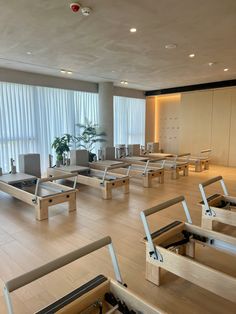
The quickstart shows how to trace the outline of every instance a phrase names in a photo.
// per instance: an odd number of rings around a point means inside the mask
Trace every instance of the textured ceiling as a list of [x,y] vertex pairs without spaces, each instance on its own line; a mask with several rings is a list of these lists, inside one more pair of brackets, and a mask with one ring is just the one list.
[[[37,1],[21,0],[0,0],[0,67],[10,68],[39,73],[60,76],[67,76],[60,73],[61,68],[74,71],[70,78],[96,82],[113,81],[115,85],[119,85],[121,80],[128,80],[128,87],[147,90],[195,84],[236,78],[236,0],[107,0],[83,0],[79,1],[82,5],[91,7],[93,11],[88,18],[71,12],[69,7],[70,1],[64,0],[41,0]],[[176,43],[178,48],[169,50],[165,49],[165,44]],[[132,34],[128,31],[132,27],[137,27],[137,32]],[[192,51],[197,56],[191,60],[188,56]],[[216,62],[211,68],[208,62]],[[228,72],[223,71],[225,67],[229,68]],[[28,55],[29,50],[32,54]]]

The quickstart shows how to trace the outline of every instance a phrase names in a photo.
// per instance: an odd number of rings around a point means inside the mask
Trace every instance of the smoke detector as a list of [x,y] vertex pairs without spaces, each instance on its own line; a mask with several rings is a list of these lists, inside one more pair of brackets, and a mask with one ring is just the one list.
[[81,12],[83,16],[89,16],[91,12],[91,9],[88,7],[83,7],[82,9],[81,7]]

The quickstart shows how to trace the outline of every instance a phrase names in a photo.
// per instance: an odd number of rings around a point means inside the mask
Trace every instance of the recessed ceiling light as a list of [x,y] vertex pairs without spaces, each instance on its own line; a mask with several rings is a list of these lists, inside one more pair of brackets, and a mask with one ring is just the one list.
[[190,59],[191,58],[194,58],[195,56],[195,54],[193,53],[191,54],[189,54]]
[[72,73],[72,71],[68,71],[64,69],[62,69],[59,71],[63,74],[66,74],[71,75]]
[[227,68],[225,68],[224,71],[226,72],[230,69]]
[[210,66],[212,66],[216,63],[212,62],[209,62],[208,65]]
[[29,51],[28,50],[27,55],[31,55],[32,53],[33,52]]
[[178,46],[177,45],[172,43],[170,44],[166,44],[165,47],[167,49],[174,49]]
[[134,33],[138,30],[135,28],[131,28],[130,31],[132,33]]

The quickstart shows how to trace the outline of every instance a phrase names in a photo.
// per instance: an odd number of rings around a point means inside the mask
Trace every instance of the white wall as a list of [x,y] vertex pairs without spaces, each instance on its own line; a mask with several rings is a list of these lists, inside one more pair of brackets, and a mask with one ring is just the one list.
[[69,79],[62,77],[58,77],[54,76],[35,73],[21,71],[15,70],[10,69],[0,68],[0,81],[14,83],[30,85],[57,88],[89,92],[98,93],[98,84],[92,82],[80,81],[82,80]]
[[[27,72],[4,68],[0,68],[0,81],[5,82],[17,83],[22,84],[38,86],[42,86],[56,88],[81,91],[98,93],[98,83],[85,81],[74,79],[69,79],[67,78],[54,76],[35,73]],[[114,86],[113,92],[115,96],[119,96],[146,99],[143,91],[139,90]]]
[[179,153],[190,152],[197,155],[203,149],[212,148],[212,160],[214,163],[228,166],[236,166],[236,87],[211,90],[188,92],[176,95],[156,96],[156,115],[158,118],[155,124],[155,128],[162,148],[167,152],[172,152]]

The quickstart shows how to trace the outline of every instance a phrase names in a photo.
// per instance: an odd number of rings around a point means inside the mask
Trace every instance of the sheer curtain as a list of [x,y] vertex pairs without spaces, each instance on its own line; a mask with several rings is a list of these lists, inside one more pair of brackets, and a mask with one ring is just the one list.
[[37,132],[35,110],[35,105],[33,89],[28,86],[24,86],[0,83],[0,166],[4,171],[8,171],[10,168],[10,158],[16,158],[18,154],[24,151],[31,152],[37,151]]
[[97,123],[99,118],[98,105],[98,95],[91,93],[73,91],[51,88],[31,86],[1,82],[0,85],[0,167],[2,167],[4,172],[9,171],[11,157],[15,159],[18,166],[18,155],[21,153],[40,153],[42,170],[45,171],[48,163],[48,154],[53,152],[51,144],[55,136],[61,136],[65,133],[69,133],[75,135],[78,131],[75,125],[77,123],[84,123],[86,117],[94,123]]
[[145,145],[145,100],[143,99],[130,98],[117,96],[114,96],[114,145],[121,144],[138,144]]

